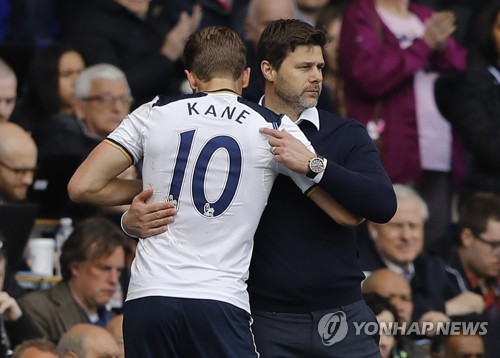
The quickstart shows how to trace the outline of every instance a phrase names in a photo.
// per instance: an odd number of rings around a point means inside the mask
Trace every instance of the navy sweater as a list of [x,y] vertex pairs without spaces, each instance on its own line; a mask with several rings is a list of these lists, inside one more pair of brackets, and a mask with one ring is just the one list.
[[[252,311],[303,312],[330,308],[351,303],[362,298],[360,283],[364,277],[359,265],[355,229],[338,225],[324,213],[285,176],[279,175],[275,182],[266,207],[255,235],[255,244],[248,282]],[[346,120],[327,112],[319,111],[320,132],[310,122],[304,121],[299,125],[318,153],[328,158],[328,164],[320,184],[325,189],[342,205],[357,215],[378,223],[385,223],[391,219],[396,209],[396,200],[392,185],[380,162],[375,146],[362,125],[353,120]]]

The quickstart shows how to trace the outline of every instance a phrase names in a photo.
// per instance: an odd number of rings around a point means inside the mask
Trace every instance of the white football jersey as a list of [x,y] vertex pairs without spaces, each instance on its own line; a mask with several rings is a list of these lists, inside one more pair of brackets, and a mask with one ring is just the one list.
[[145,188],[154,188],[152,202],[169,201],[175,202],[179,211],[165,233],[139,241],[132,269],[127,300],[148,296],[212,299],[230,303],[250,312],[246,283],[253,245],[253,237],[275,178],[279,172],[291,173],[273,160],[267,136],[258,131],[263,127],[285,129],[311,148],[309,141],[295,124],[286,116],[279,116],[264,108],[227,92],[202,93],[174,98],[158,98],[142,106],[126,117],[120,126],[106,139],[119,145],[134,163],[143,158],[142,178]]

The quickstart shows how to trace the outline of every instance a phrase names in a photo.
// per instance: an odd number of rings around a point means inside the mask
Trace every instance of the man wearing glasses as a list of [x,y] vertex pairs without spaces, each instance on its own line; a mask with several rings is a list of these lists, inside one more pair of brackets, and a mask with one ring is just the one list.
[[38,150],[36,145],[30,134],[16,124],[9,122],[0,122],[0,204],[26,200],[27,196],[27,192],[32,183],[37,161]]
[[475,193],[462,207],[458,224],[459,234],[459,246],[452,261],[452,266],[460,272],[465,279],[465,284],[467,288],[483,296],[486,311],[490,317],[496,316],[500,317],[500,285],[499,281],[500,277],[500,197],[492,193]]

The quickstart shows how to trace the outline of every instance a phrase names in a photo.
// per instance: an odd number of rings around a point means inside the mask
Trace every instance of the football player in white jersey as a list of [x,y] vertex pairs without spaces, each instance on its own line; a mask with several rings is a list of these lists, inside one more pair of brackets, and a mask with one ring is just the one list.
[[[170,201],[178,213],[167,232],[139,242],[133,264],[124,317],[125,355],[136,357],[258,357],[250,328],[251,320],[246,283],[253,244],[253,236],[277,173],[289,174],[304,192],[309,190],[321,206],[339,215],[340,207],[325,197],[323,191],[304,175],[311,171],[316,179],[326,163],[318,159],[307,139],[291,120],[240,97],[242,89],[248,84],[249,72],[245,60],[245,46],[237,34],[228,28],[214,26],[201,29],[190,36],[184,51],[186,74],[194,94],[170,98],[158,97],[129,114],[122,123],[103,143],[99,144],[75,173],[68,186],[71,199],[103,205],[127,204],[144,188],[153,188],[152,202]],[[117,180],[117,175],[139,160],[143,160],[142,182]],[[281,139],[272,138],[260,132],[260,128],[278,128],[283,130]],[[279,144],[290,139],[292,135],[300,140],[296,146],[287,146],[286,152]],[[280,156],[281,165],[274,158]]]

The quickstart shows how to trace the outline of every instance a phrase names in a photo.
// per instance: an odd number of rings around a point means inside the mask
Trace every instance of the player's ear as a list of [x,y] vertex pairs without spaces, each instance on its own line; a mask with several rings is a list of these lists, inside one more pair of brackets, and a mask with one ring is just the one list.
[[274,77],[276,72],[273,67],[267,60],[263,60],[261,63],[261,71],[266,81],[270,81],[272,82],[274,81]]
[[198,92],[197,87],[197,82],[195,77],[193,73],[187,70],[184,70],[184,74],[185,73],[190,86],[193,91],[194,92]]
[[250,67],[246,67],[242,75],[242,88],[244,88],[248,87],[250,80],[250,74],[251,70]]

